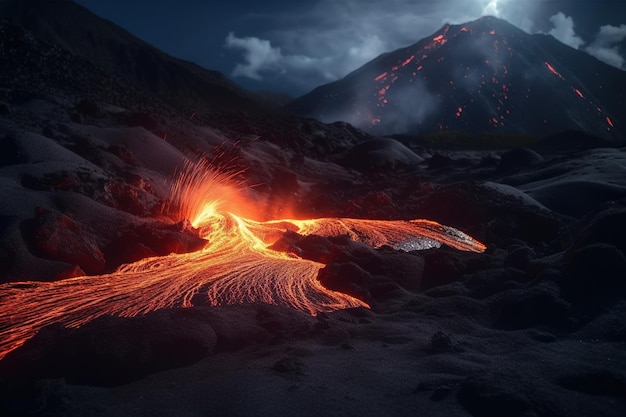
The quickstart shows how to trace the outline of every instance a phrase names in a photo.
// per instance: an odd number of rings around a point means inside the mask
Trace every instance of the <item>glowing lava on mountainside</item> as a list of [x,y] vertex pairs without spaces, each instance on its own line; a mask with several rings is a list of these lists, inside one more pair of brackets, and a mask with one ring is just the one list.
[[375,247],[388,245],[398,250],[409,251],[437,247],[442,243],[466,251],[483,252],[486,246],[458,230],[428,220],[390,221],[359,219],[326,218],[302,220],[290,219],[259,221],[245,216],[254,212],[254,206],[244,197],[242,184],[235,180],[235,174],[223,174],[203,162],[187,164],[172,186],[172,206],[177,220],[188,219],[206,241],[204,248],[196,252],[149,258],[125,265],[108,275],[78,277],[54,282],[19,282],[0,285],[0,358],[21,345],[43,327],[55,323],[61,323],[66,326],[79,326],[102,315],[135,316],[163,308],[260,302],[287,305],[314,315],[318,312],[368,305],[363,301],[340,292],[332,291],[322,286],[317,277],[324,264],[301,258],[295,254],[273,250],[269,247],[288,231],[306,235],[332,236],[347,235],[353,240]]
[[485,17],[460,25],[445,24],[440,30],[412,45],[383,54],[337,81],[321,86],[288,104],[288,108],[296,114],[328,122],[343,120],[378,136],[394,134],[426,134],[438,132],[457,131],[473,134],[489,132],[527,134],[541,136],[567,130],[581,130],[608,137],[623,138],[619,117],[624,101],[623,85],[626,81],[623,72],[600,62],[581,51],[574,50],[547,35],[527,33],[503,20],[491,17]]

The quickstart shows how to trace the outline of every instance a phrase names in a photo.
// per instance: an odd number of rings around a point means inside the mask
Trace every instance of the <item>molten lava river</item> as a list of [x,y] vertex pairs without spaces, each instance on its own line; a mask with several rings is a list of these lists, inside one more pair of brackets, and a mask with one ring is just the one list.
[[318,312],[368,305],[362,301],[343,293],[329,290],[321,285],[316,276],[324,264],[301,258],[294,254],[276,251],[268,248],[289,230],[304,235],[334,236],[347,235],[354,240],[375,247],[388,245],[398,250],[409,251],[437,247],[442,243],[466,251],[483,252],[485,246],[459,230],[428,220],[404,220],[390,221],[363,219],[325,218],[302,220],[289,219],[265,221],[256,221],[243,214],[249,206],[241,196],[241,186],[229,175],[221,174],[203,164],[188,164],[172,187],[172,201],[178,209],[178,217],[191,220],[207,243],[197,252],[144,259],[121,267],[111,274],[96,276],[86,276],[52,282],[16,282],[0,285],[0,358],[21,345],[43,327],[55,323],[76,327],[104,315],[133,316],[164,308],[187,307],[201,303],[214,305],[259,302],[287,305],[314,315]]

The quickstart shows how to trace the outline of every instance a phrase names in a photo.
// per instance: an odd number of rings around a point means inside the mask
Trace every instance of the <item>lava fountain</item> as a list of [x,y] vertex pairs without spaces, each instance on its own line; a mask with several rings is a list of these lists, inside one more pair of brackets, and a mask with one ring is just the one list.
[[188,219],[206,241],[206,245],[197,252],[149,258],[120,267],[112,274],[80,277],[53,282],[20,282],[0,285],[0,358],[21,345],[43,327],[55,323],[61,323],[66,326],[79,326],[102,315],[135,316],[159,309],[207,304],[214,305],[258,302],[287,305],[314,315],[318,312],[368,305],[363,301],[343,293],[329,290],[320,284],[316,276],[324,264],[268,248],[288,231],[325,236],[349,235],[353,240],[375,247],[389,245],[396,249],[408,251],[436,247],[442,243],[466,251],[483,252],[485,246],[459,230],[426,220],[390,221],[359,219],[326,218],[302,220],[288,219],[265,221],[255,220],[254,206],[244,197],[242,184],[236,180],[236,174],[224,174],[210,167],[209,163],[186,164],[172,187],[172,203],[177,219]]

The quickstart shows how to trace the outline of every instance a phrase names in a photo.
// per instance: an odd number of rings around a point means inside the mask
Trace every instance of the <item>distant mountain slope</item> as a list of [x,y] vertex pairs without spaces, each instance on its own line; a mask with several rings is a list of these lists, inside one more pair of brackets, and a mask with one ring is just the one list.
[[218,71],[207,70],[193,63],[172,57],[141,40],[109,21],[100,18],[81,6],[69,0],[1,0],[0,5],[0,18],[22,27],[36,36],[53,44],[57,44],[105,69],[121,76],[172,105],[219,111],[234,109],[257,109],[259,105],[255,95],[238,86]]
[[462,25],[446,25],[437,32],[413,45],[380,56],[338,81],[319,87],[289,104],[287,109],[299,115],[317,118],[326,122],[342,120],[377,134],[406,133],[429,133],[448,130],[455,130],[473,133],[486,132],[501,132],[543,135],[570,129],[616,138],[624,138],[626,133],[626,72],[611,67],[582,52],[573,49],[546,35],[529,35],[505,21],[490,16]]

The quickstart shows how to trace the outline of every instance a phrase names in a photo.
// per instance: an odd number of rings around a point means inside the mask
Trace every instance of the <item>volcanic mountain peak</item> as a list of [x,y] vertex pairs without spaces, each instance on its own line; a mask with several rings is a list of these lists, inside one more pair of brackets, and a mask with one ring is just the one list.
[[376,134],[407,133],[428,133],[451,130],[479,133],[489,131],[543,135],[568,129],[581,130],[607,137],[624,138],[623,108],[625,99],[626,73],[602,63],[588,55],[562,44],[550,36],[541,34],[530,35],[503,20],[493,17],[484,17],[475,21],[459,25],[446,24],[440,30],[414,44],[380,56],[340,80],[320,87],[291,103],[288,108],[296,113],[326,121],[343,120]]

